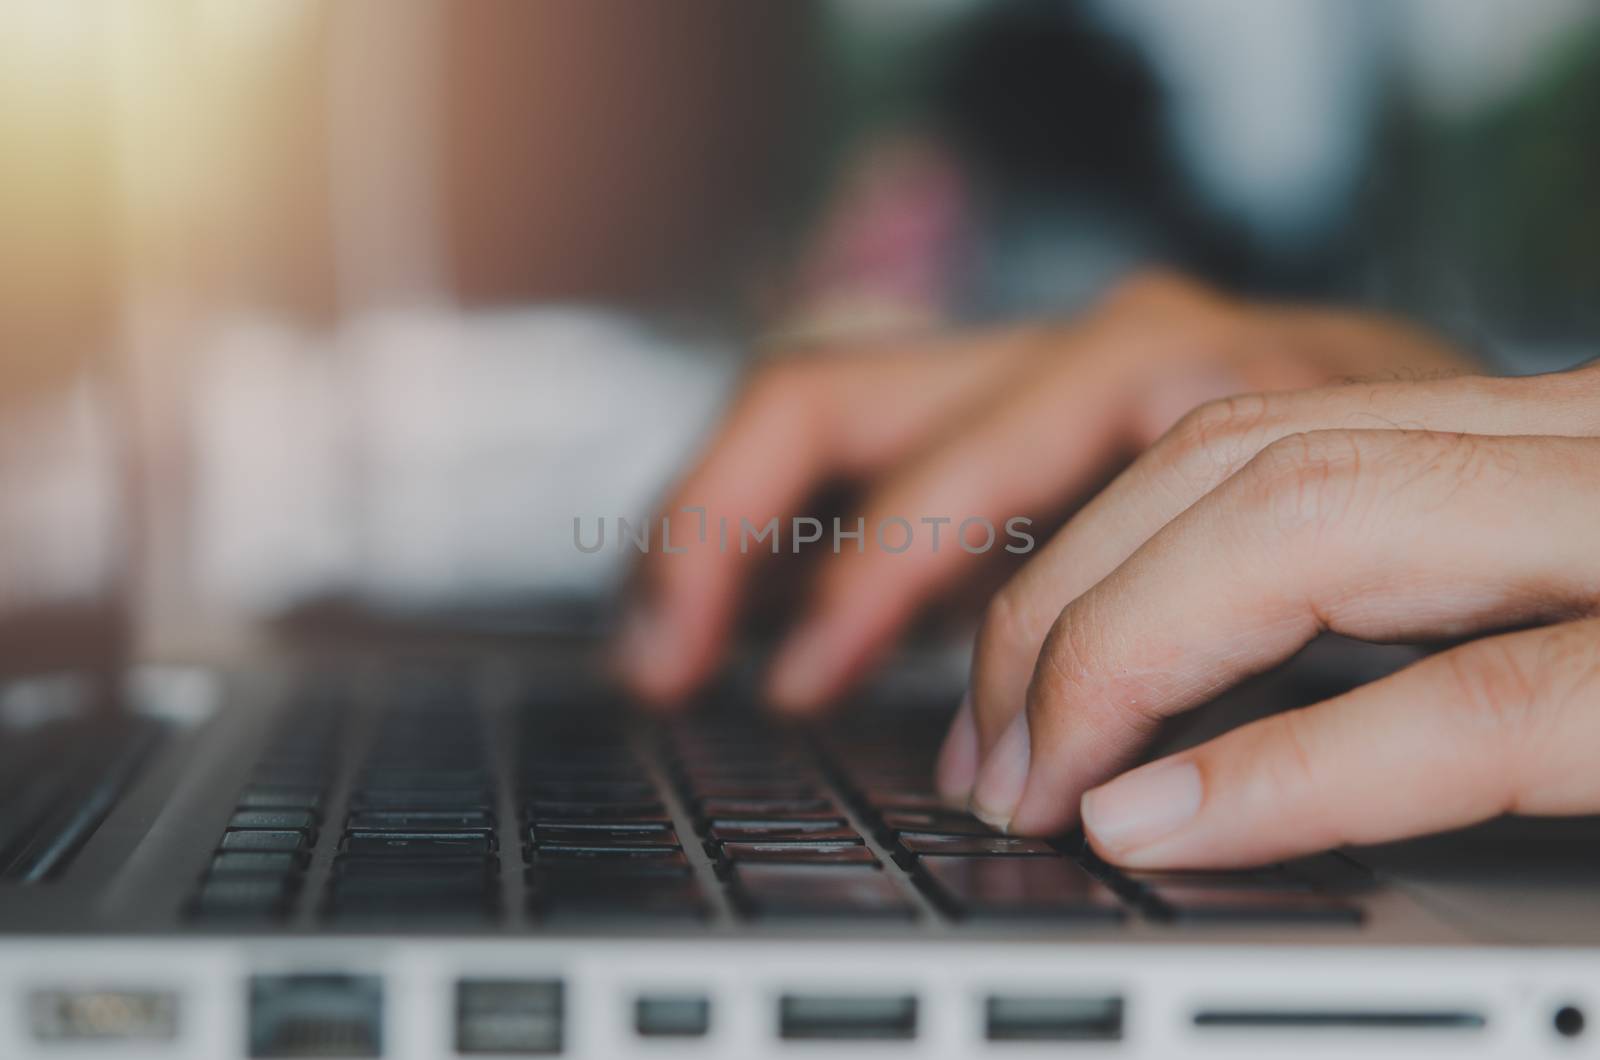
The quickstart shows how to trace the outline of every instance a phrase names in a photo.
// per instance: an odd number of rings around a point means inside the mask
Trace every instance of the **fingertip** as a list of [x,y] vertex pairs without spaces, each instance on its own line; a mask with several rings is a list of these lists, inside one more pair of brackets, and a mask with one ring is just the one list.
[[978,733],[969,692],[964,696],[951,724],[938,755],[935,777],[938,794],[951,807],[965,807],[970,796],[978,768]]
[[1198,766],[1190,759],[1167,759],[1138,768],[1083,794],[1079,803],[1084,831],[1094,849],[1108,859],[1126,865],[1157,844],[1173,850],[1175,841],[1181,840],[1184,828],[1199,815],[1204,797],[1204,786]]
[[1031,755],[1031,740],[1027,712],[1023,711],[1017,714],[981,763],[976,774],[969,802],[969,810],[986,824],[1003,832],[1009,832],[1027,784]]
[[780,649],[772,665],[766,687],[766,697],[773,709],[782,714],[800,716],[812,714],[836,694],[841,661],[831,626],[824,622],[814,621],[791,635]]

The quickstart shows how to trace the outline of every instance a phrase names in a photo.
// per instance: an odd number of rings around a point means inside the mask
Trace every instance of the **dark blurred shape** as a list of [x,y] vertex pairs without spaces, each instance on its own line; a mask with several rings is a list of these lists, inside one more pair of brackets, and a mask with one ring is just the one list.
[[1097,192],[1149,205],[1180,195],[1181,186],[1163,125],[1165,105],[1160,88],[1143,57],[1128,43],[1094,26],[1079,4],[1048,0],[1008,0],[988,7],[951,41],[933,92],[937,113],[951,138],[1000,179],[1037,190]]
[[663,5],[601,0],[577,4],[530,4],[516,0],[481,0],[449,8],[445,106],[446,226],[451,234],[454,277],[464,304],[566,300],[653,305],[714,286],[755,237],[771,234],[776,191],[795,157],[804,157],[808,113],[816,99],[813,71],[819,4],[751,4],[742,0],[685,0]]

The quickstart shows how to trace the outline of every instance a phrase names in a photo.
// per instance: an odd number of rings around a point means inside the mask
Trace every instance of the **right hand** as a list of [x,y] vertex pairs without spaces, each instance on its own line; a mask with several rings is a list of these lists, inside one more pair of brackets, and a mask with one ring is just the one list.
[[[861,512],[870,528],[891,517],[982,516],[998,527],[1014,516],[1039,517],[1065,507],[1154,441],[1193,406],[1237,392],[1298,388],[1382,372],[1411,376],[1460,370],[1462,362],[1450,349],[1394,322],[1314,310],[1250,305],[1165,273],[1130,279],[1077,321],[1014,327],[967,336],[885,341],[770,360],[757,369],[705,453],[662,508],[664,515],[703,506],[708,520],[786,521],[819,488],[841,479],[868,486]],[[968,575],[979,558],[948,544],[935,554],[920,537],[907,555],[846,549],[821,563],[808,610],[782,644],[769,674],[767,696],[778,709],[810,713],[838,695],[888,649],[921,607]],[[760,556],[718,551],[713,540],[680,554],[649,553],[638,573],[637,592],[620,648],[623,677],[641,699],[664,706],[680,702],[713,673],[722,658],[744,586]],[[1037,651],[1054,617],[1054,612],[1006,616],[1018,652]]]

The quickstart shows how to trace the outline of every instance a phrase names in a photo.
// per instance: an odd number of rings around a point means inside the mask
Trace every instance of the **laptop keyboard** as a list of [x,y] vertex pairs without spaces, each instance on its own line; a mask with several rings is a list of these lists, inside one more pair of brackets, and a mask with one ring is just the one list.
[[497,723],[448,681],[409,683],[358,734],[356,716],[329,697],[313,697],[295,711],[242,784],[235,809],[185,909],[196,926],[404,930],[482,926],[536,930],[654,924],[713,931],[734,924],[810,922],[971,925],[1057,924],[1065,928],[1213,922],[1359,926],[1363,910],[1339,874],[1284,865],[1245,873],[1124,874],[1097,860],[1076,835],[1047,840],[1002,836],[935,797],[928,781],[944,721],[934,711],[901,709],[850,714],[828,729],[768,725],[755,710],[714,709],[667,721],[647,721],[614,706],[534,704]]

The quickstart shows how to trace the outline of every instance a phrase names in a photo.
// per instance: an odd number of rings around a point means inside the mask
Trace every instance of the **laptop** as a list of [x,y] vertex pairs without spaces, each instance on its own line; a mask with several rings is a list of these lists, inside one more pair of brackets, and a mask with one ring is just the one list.
[[[1570,1056],[1596,1049],[1586,1023],[1600,1004],[1600,831],[1593,820],[1501,822],[1465,833],[1371,851],[1341,851],[1238,873],[1128,873],[1097,860],[1076,834],[1046,840],[1000,836],[931,794],[930,765],[956,697],[892,674],[822,724],[777,725],[736,678],[706,693],[696,710],[666,720],[636,711],[605,681],[598,641],[540,634],[526,638],[320,638],[232,668],[130,667],[112,710],[71,671],[13,679],[0,692],[0,1057],[452,1057],[871,1056],[875,1057]],[[1341,648],[1308,656],[1235,695],[1236,715],[1327,695],[1331,684],[1370,676]]]

